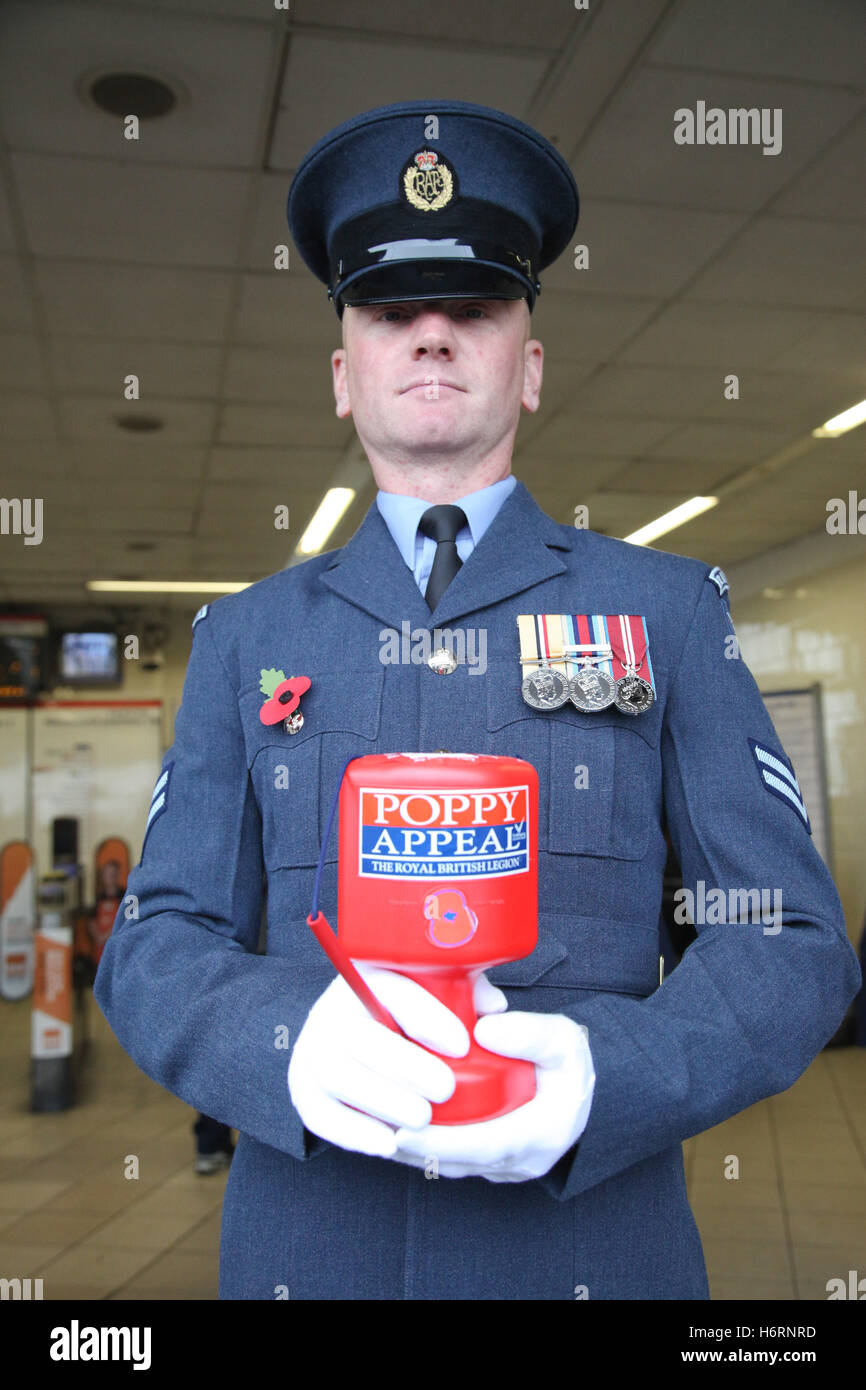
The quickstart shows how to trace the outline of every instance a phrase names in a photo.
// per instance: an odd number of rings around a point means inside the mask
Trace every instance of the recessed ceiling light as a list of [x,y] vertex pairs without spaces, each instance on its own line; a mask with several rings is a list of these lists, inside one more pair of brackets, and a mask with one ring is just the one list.
[[122,117],[133,114],[144,120],[166,116],[179,104],[181,93],[174,81],[140,71],[104,71],[97,74],[90,73],[79,84],[83,94],[89,102],[107,114]]
[[191,95],[186,85],[170,72],[148,65],[136,64],[134,68],[108,67],[104,64],[91,67],[82,72],[75,83],[75,89],[79,99],[92,110],[121,119],[135,114],[142,121],[158,119],[191,104]]
[[153,432],[163,429],[164,423],[160,417],[144,415],[136,415],[131,414],[114,417],[118,427],[127,431],[140,433]]

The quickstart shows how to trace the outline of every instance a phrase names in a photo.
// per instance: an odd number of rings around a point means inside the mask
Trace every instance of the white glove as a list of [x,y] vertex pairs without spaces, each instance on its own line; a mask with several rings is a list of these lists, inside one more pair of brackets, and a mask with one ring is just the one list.
[[501,1117],[481,1123],[445,1126],[430,1125],[422,1130],[406,1127],[397,1130],[397,1160],[444,1177],[482,1176],[493,1182],[519,1182],[541,1177],[575,1144],[587,1125],[596,1078],[586,1029],[564,1015],[520,1012],[479,1019],[474,1036],[481,1046],[506,1056],[532,1060],[536,1065],[537,1093],[532,1100]]
[[[287,1081],[292,1101],[307,1130],[342,1148],[392,1159],[397,1151],[395,1128],[424,1130],[432,1118],[431,1103],[449,1100],[457,1083],[452,1069],[424,1048],[458,1057],[468,1053],[469,1033],[454,1013],[416,982],[397,973],[353,962],[376,996],[407,1034],[421,1043],[420,1047],[374,1020],[343,979],[338,975],[312,1007],[291,1054]],[[507,1009],[507,998],[481,974],[475,982],[474,1001],[478,1014]]]

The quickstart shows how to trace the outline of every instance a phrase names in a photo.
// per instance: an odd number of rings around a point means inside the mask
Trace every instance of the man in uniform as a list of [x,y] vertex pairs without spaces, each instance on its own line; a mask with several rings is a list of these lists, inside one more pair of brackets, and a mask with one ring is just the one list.
[[[199,610],[175,737],[156,786],[142,853],[97,976],[96,997],[122,1044],[143,1070],[190,1105],[241,1131],[223,1202],[220,1297],[244,1299],[704,1299],[709,1296],[701,1245],[685,1192],[681,1141],[793,1083],[832,1035],[860,981],[836,890],[813,844],[800,788],[747,667],[734,651],[724,575],[706,564],[552,522],[510,470],[519,410],[538,408],[543,352],[528,330],[540,272],[567,247],[577,221],[577,188],[560,154],[535,131],[503,113],[462,103],[430,102],[384,107],[343,124],[310,150],[293,180],[288,216],[299,252],[328,289],[342,322],[343,344],[331,357],[338,416],[352,416],[380,491],[350,542]],[[519,755],[539,771],[539,941],[533,954],[480,977],[478,1042],[537,1064],[538,1096],[524,1107],[484,1124],[432,1127],[430,1103],[449,1095],[454,1079],[445,1059],[467,1050],[464,1026],[417,984],[380,969],[367,977],[408,1037],[376,1024],[332,968],[306,925],[328,809],[345,760],[366,753],[441,750]],[[668,830],[690,890],[734,905],[695,921],[699,937],[659,987],[657,936]],[[486,633],[489,665],[482,675],[464,661],[389,663],[383,642],[408,622],[414,631],[461,627]],[[572,633],[608,695],[570,698],[564,638]],[[781,920],[771,925],[742,907],[745,893],[782,890]],[[320,901],[334,912],[337,848],[326,848]],[[288,720],[262,722],[263,695],[288,700]],[[255,954],[264,881],[269,901],[267,954]],[[543,700],[532,670],[551,673]]]

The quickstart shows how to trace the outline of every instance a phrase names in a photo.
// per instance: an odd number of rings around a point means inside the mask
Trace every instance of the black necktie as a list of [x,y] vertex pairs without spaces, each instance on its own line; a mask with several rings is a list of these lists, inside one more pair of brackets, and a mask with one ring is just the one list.
[[441,597],[462,565],[457,549],[456,537],[460,530],[468,524],[466,516],[462,509],[454,505],[440,504],[429,508],[420,519],[419,528],[423,534],[429,536],[436,541],[437,547],[425,594],[431,612],[435,609]]

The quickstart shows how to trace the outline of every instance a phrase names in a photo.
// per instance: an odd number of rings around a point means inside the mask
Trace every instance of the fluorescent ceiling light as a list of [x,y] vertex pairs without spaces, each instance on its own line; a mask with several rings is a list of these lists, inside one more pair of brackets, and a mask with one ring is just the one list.
[[108,592],[171,593],[234,593],[249,587],[249,582],[181,581],[129,581],[108,579],[87,581],[85,586],[90,590]]
[[645,544],[678,527],[719,503],[717,497],[704,497],[696,496],[622,539],[635,544]]
[[812,436],[816,438],[828,438],[836,437],[862,424],[866,419],[866,399],[825,422],[821,427],[812,430]]
[[347,487],[335,487],[328,490],[299,541],[295,553],[299,555],[309,555],[317,553],[322,549],[356,495],[355,489]]

